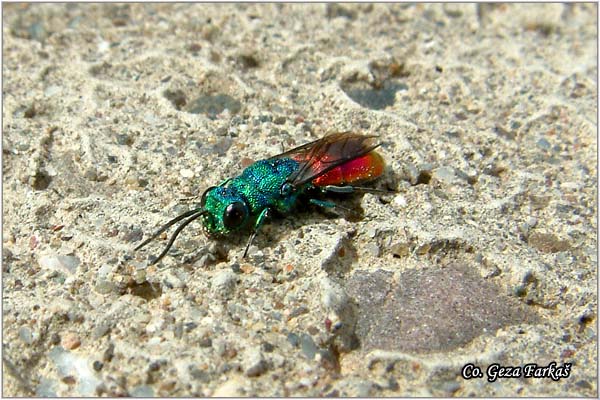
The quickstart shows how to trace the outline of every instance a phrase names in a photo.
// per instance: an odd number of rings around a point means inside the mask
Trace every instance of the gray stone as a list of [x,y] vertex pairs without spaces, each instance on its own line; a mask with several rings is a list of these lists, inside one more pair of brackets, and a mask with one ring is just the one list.
[[457,264],[453,264],[443,268],[433,268],[409,270],[403,273],[395,280],[391,272],[380,270],[373,272],[357,270],[347,283],[348,296],[353,297],[358,306],[358,318],[356,332],[365,350],[377,349],[418,352],[439,351],[447,351],[466,344],[478,336],[512,324],[533,323],[539,319],[536,313],[505,294],[497,287],[482,278],[467,267]]
[[310,360],[314,359],[315,356],[318,350],[318,349],[313,340],[311,336],[305,333],[303,333],[300,337],[300,345],[302,352],[306,358]]
[[111,327],[109,323],[107,322],[103,322],[99,324],[94,328],[92,335],[95,340],[99,339],[108,333]]
[[129,392],[132,397],[139,397],[148,398],[156,396],[154,390],[151,386],[147,385],[140,385],[131,389],[131,391]]
[[233,292],[238,278],[236,274],[229,270],[224,270],[219,272],[213,277],[211,281],[212,287],[213,292],[221,296],[226,297],[230,296]]
[[102,294],[109,294],[115,291],[117,286],[113,283],[109,281],[103,280],[99,280],[96,284],[94,288],[97,293]]
[[446,166],[441,166],[443,167],[436,168],[433,172],[433,177],[438,180],[444,183],[445,184],[450,184],[455,180],[456,176],[456,174],[453,168]]
[[244,357],[243,366],[244,372],[246,376],[251,377],[256,377],[262,374],[267,370],[268,366],[259,348],[252,348],[247,350]]
[[26,326],[22,326],[18,329],[19,337],[24,343],[29,345],[33,343],[34,339],[34,336],[30,328]]
[[78,265],[80,264],[79,258],[74,256],[53,255],[49,255],[40,257],[39,262],[40,267],[44,268],[58,271],[69,274],[74,274]]

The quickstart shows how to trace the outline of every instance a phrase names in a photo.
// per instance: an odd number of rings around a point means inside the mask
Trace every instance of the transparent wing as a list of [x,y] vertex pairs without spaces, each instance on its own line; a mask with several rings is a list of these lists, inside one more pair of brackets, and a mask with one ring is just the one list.
[[348,132],[337,132],[326,135],[322,138],[293,149],[271,158],[292,158],[300,163],[300,167],[288,177],[288,183],[297,187],[309,182],[332,169],[349,161],[362,156],[372,151],[380,145],[377,141],[377,136],[371,135],[364,135]]

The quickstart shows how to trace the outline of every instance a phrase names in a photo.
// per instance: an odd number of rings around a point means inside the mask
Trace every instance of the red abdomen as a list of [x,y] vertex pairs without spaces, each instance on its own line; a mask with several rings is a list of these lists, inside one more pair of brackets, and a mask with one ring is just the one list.
[[384,162],[382,157],[376,151],[371,152],[340,165],[315,178],[312,182],[315,186],[340,185],[350,184],[372,180],[378,177],[383,173],[384,167]]

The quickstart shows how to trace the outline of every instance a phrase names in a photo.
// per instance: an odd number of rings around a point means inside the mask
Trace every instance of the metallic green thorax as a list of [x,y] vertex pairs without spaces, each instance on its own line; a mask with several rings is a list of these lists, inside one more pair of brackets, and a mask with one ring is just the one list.
[[[250,221],[256,221],[266,209],[272,209],[284,214],[291,210],[303,188],[297,188],[293,191],[287,192],[284,187],[287,179],[291,173],[298,169],[300,163],[290,158],[280,158],[263,160],[256,162],[245,169],[242,174],[226,182],[222,185],[208,190],[205,195],[203,207],[206,211],[202,218],[205,231],[210,235],[224,235],[247,226]],[[239,220],[228,224],[226,218],[226,210],[235,202],[239,208]]]

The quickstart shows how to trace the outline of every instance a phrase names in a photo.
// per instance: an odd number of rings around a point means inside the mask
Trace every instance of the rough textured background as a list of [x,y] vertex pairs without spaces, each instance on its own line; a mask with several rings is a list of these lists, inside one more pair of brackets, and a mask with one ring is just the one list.
[[[597,396],[597,206],[597,5],[408,5],[315,5],[5,4],[3,11],[3,395],[274,396],[430,396]],[[248,260],[241,260],[246,235],[219,242],[208,240],[191,224],[161,264],[146,268],[149,257],[163,250],[164,238],[133,254],[134,245],[167,220],[189,208],[204,189],[234,175],[251,162],[315,139],[334,129],[380,134],[388,170],[375,187],[398,190],[390,195],[365,194],[335,201],[359,211],[360,217],[308,209],[269,224],[256,239]],[[571,375],[556,382],[550,379],[462,379],[460,373],[463,364],[519,366],[572,363]]]

